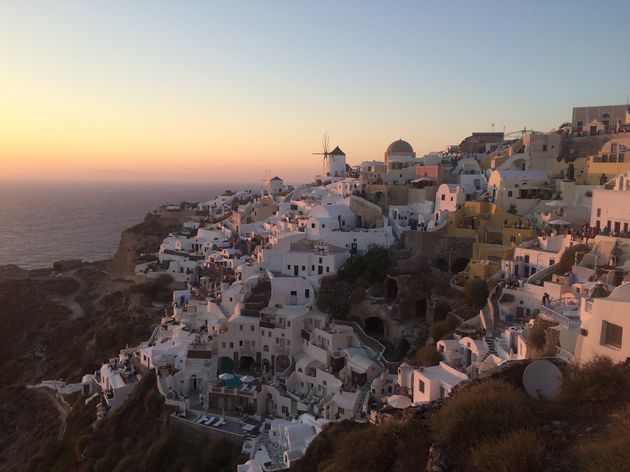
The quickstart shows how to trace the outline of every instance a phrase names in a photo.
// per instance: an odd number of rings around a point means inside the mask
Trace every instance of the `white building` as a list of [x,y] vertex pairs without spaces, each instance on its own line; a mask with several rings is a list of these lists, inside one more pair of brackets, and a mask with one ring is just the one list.
[[467,375],[451,367],[443,361],[437,366],[425,368],[421,367],[413,371],[412,390],[412,397],[413,403],[422,403],[437,400],[448,396],[453,388],[463,381],[468,379]]
[[615,288],[607,297],[597,298],[582,297],[580,305],[580,334],[577,341],[576,358],[577,362],[586,362],[598,355],[610,357],[614,362],[626,362],[630,356],[630,304],[630,283],[625,283]]
[[630,207],[630,171],[626,171],[613,179],[614,186],[612,189],[598,188],[593,190],[590,225],[602,229],[606,228],[613,234],[628,233],[630,229],[630,213],[628,210]]

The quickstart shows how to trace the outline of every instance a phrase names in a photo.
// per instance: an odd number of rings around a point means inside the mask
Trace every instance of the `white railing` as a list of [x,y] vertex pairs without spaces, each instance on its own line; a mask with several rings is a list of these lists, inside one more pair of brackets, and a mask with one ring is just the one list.
[[[541,304],[539,314],[542,318],[552,322],[556,322],[563,327],[567,329],[575,328],[579,328],[580,324],[579,316],[575,317],[569,317],[553,309],[553,307],[542,305]],[[564,305],[567,306],[573,306],[571,305]]]

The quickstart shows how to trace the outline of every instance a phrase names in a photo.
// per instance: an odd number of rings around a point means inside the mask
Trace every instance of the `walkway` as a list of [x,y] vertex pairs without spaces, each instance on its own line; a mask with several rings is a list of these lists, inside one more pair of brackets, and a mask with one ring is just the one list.
[[60,442],[62,440],[65,432],[67,418],[69,411],[65,405],[57,398],[56,394],[47,387],[37,384],[39,385],[27,385],[26,388],[32,389],[38,392],[42,393],[48,397],[57,411],[59,415],[60,425],[58,433],[57,438]]
[[62,305],[71,310],[71,320],[75,320],[84,316],[84,311],[81,305],[76,301],[76,297],[84,290],[86,285],[84,280],[76,275],[77,269],[72,270],[61,273],[63,277],[71,278],[77,282],[78,288],[70,294],[62,297],[53,297],[51,298],[54,302]]

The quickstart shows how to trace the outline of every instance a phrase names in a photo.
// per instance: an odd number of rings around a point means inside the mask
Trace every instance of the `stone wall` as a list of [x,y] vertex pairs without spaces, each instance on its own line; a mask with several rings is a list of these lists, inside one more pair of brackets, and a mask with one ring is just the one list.
[[401,273],[417,273],[428,267],[436,267],[439,259],[452,263],[460,258],[470,259],[472,255],[475,240],[471,238],[461,238],[450,236],[442,232],[434,232],[404,231],[402,238],[404,246],[410,253],[410,257],[406,259],[402,259],[398,261],[398,268]]

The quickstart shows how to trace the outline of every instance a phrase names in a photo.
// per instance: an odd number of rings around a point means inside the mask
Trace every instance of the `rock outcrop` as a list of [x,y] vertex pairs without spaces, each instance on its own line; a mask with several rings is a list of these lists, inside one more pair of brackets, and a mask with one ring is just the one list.
[[133,281],[134,275],[134,270],[136,265],[139,261],[141,254],[151,254],[157,252],[163,239],[170,233],[178,229],[179,225],[177,221],[173,219],[164,218],[153,214],[148,214],[145,218],[143,222],[124,231],[121,235],[119,246],[112,260],[109,264],[107,269],[111,279],[121,279]]

